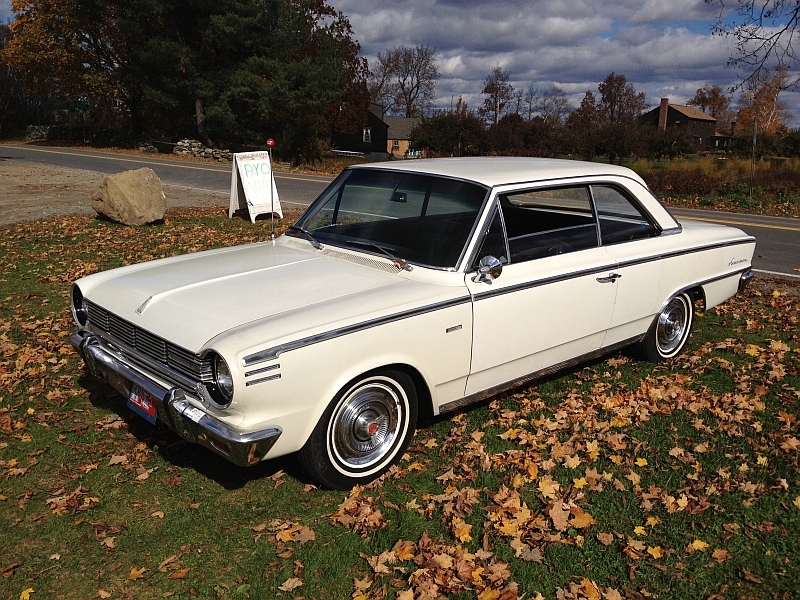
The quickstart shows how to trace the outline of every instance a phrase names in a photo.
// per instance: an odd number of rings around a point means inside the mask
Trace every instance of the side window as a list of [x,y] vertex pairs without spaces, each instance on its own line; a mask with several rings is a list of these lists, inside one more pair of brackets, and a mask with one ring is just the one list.
[[546,189],[537,189],[500,196],[508,239],[511,263],[522,262],[538,258],[590,248],[598,246],[597,229],[592,209],[588,186],[577,186]]
[[479,251],[475,257],[472,268],[477,270],[480,259],[487,256],[493,256],[499,259],[501,263],[506,264],[508,263],[506,244],[500,212],[499,208],[495,212],[490,226],[484,238]]
[[592,185],[592,191],[599,219],[602,243],[607,245],[654,236],[658,234],[658,230],[640,208],[619,190],[613,186],[601,185]]

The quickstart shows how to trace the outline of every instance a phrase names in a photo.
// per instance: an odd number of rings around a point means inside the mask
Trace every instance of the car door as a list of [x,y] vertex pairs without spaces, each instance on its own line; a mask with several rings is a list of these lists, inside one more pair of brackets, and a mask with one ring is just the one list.
[[[481,245],[473,260],[474,269],[466,274],[466,284],[473,297],[473,352],[466,394],[474,394],[506,383],[513,382],[599,349],[612,317],[616,288],[612,275],[614,263],[606,249],[599,244],[597,226],[587,185],[527,190],[497,196]],[[493,256],[502,262],[502,271],[497,278],[475,272],[479,261],[486,256]]]
[[631,193],[622,186],[609,183],[591,185],[591,189],[600,228],[601,242],[607,249],[609,257],[618,264],[614,270],[617,277],[617,296],[609,330],[603,343],[605,347],[623,343],[639,336],[646,331],[666,298],[664,282],[670,279],[669,274],[664,272],[665,260],[657,260],[663,247],[659,240],[653,239],[660,234],[651,217],[644,211]]

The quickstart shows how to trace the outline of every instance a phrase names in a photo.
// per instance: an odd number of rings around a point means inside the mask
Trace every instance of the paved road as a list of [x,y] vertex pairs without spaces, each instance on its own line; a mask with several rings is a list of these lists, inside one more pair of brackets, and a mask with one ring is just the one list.
[[[80,149],[8,144],[0,144],[0,159],[18,160],[22,162],[48,165],[93,171],[105,174],[111,174],[144,167],[152,168],[164,184],[224,194],[230,194],[231,166],[189,162],[174,160],[157,155],[150,157],[127,156],[118,154]],[[332,179],[328,177],[275,172],[282,204],[297,204],[307,207]]]
[[[230,189],[231,167],[227,165],[215,165],[185,162],[159,157],[133,157],[90,150],[23,145],[1,144],[0,157],[25,162],[88,170],[108,174],[146,166],[152,168],[166,185],[178,186],[227,194]],[[793,219],[685,209],[677,209],[672,212],[678,217],[733,225],[756,237],[758,242],[753,264],[756,271],[800,279],[800,219]],[[330,181],[330,177],[275,172],[282,203],[308,206]]]

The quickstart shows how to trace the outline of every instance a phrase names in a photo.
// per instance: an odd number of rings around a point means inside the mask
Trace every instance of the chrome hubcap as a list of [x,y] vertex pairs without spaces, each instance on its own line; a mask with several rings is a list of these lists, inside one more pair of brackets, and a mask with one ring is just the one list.
[[381,460],[393,447],[398,435],[401,407],[401,398],[394,388],[380,382],[370,382],[351,391],[340,403],[332,419],[330,432],[331,450],[341,462],[351,466],[364,467]]
[[682,298],[677,297],[672,299],[664,309],[659,316],[657,331],[657,342],[660,352],[665,355],[668,355],[678,348],[683,340],[686,329],[686,324],[688,313],[688,308]]

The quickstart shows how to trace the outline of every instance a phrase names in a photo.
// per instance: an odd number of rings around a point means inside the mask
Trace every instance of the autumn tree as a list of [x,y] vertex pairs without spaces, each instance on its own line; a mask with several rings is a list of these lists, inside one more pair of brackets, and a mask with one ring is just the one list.
[[597,102],[593,92],[587,91],[578,108],[568,117],[567,124],[573,148],[573,152],[579,155],[585,160],[590,160],[596,155],[599,138],[599,133],[601,122]]
[[695,96],[687,102],[687,106],[693,106],[698,108],[710,116],[718,119],[723,116],[725,112],[729,110],[730,106],[730,99],[725,95],[720,87],[715,85],[706,84],[701,88],[697,89]]
[[4,55],[27,74],[30,87],[54,90],[59,97],[88,96],[93,102],[121,106],[130,118],[132,135],[137,136],[145,129],[144,115],[152,117],[150,128],[181,132],[191,127],[208,146],[220,138],[262,142],[267,134],[279,138],[281,151],[292,157],[309,159],[319,154],[319,140],[326,135],[339,111],[359,112],[366,108],[366,67],[347,19],[322,0],[290,0],[283,2],[253,2],[249,0],[218,0],[212,4],[201,0],[79,0],[15,0],[14,40]]
[[496,66],[486,78],[482,92],[485,97],[483,106],[480,110],[480,114],[491,124],[496,125],[501,117],[505,112],[509,103],[512,99],[513,87],[509,82],[510,74],[500,66]]
[[719,86],[707,84],[697,90],[695,96],[688,101],[686,105],[696,107],[717,120],[716,127],[718,131],[728,131],[734,119],[734,114],[730,108],[730,99]]
[[628,82],[624,75],[616,75],[613,71],[603,82],[598,85],[598,90],[600,97],[597,107],[600,118],[606,123],[617,124],[635,121],[647,107],[645,93],[637,93],[634,85]]
[[[769,79],[771,71],[790,68],[798,62],[796,39],[800,22],[800,2],[793,0],[706,0],[704,2],[720,10],[714,34],[734,38],[736,45],[736,51],[730,58],[730,64],[741,70],[742,86],[753,86],[764,80]],[[789,85],[796,85],[798,79],[785,82]]]
[[17,70],[21,82],[29,93],[39,96],[50,96],[66,100],[90,96],[93,100],[93,114],[112,122],[119,116],[119,106],[136,120],[142,93],[137,83],[123,80],[119,68],[127,60],[131,47],[115,26],[117,6],[89,0],[78,2],[70,0],[14,0],[11,7],[16,16],[10,25],[12,38],[2,52],[2,61]]
[[371,100],[382,105],[387,113],[407,117],[420,117],[429,111],[434,104],[436,95],[436,85],[440,75],[436,62],[437,50],[423,44],[415,47],[401,46],[378,54],[377,61],[369,73],[369,92]]
[[632,155],[640,146],[644,136],[643,127],[638,121],[638,117],[647,106],[644,93],[638,93],[633,84],[628,82],[624,75],[618,75],[613,72],[598,86],[599,100],[591,91],[587,92],[580,106],[571,116],[569,123],[573,138],[573,144],[579,153],[588,158],[597,153],[606,153],[612,163],[616,160]]
[[737,131],[744,135],[752,135],[755,119],[757,119],[757,131],[772,134],[784,134],[788,131],[787,124],[792,117],[787,110],[786,102],[780,99],[780,94],[785,88],[789,73],[784,69],[780,69],[754,89],[743,92],[739,102],[740,108],[737,114]]

